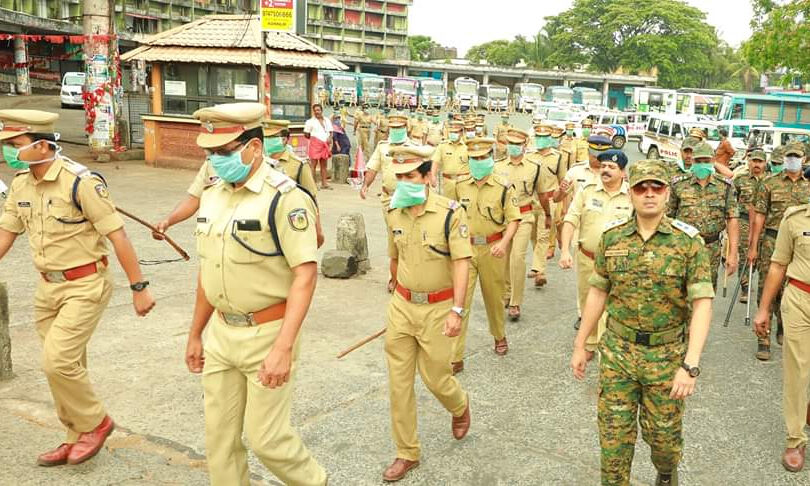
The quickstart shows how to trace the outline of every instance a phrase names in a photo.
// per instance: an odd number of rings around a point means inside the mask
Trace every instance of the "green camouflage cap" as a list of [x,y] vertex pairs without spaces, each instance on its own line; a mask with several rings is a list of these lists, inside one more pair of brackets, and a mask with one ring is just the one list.
[[699,142],[693,149],[693,159],[706,158],[714,158],[714,151],[711,146],[707,143],[703,142]]
[[629,170],[629,183],[631,187],[645,181],[657,181],[669,186],[670,171],[663,161],[659,160],[642,160],[632,165]]
[[695,146],[699,144],[700,140],[694,137],[689,136],[684,139],[682,143],[681,150],[691,149],[694,150]]
[[805,155],[804,148],[804,144],[797,142],[792,143],[788,144],[785,151],[785,155],[796,155],[802,157]]
[[784,161],[785,152],[787,148],[786,146],[779,146],[774,148],[771,154],[771,158],[770,162],[774,164],[782,164]]
[[760,148],[756,148],[752,150],[751,150],[748,155],[748,159],[753,159],[765,161],[767,160],[766,154],[764,150]]

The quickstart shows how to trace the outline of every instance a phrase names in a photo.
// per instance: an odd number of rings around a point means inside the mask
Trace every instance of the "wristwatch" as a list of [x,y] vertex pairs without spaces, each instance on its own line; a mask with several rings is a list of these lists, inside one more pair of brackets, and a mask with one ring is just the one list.
[[681,366],[681,367],[689,373],[690,377],[695,378],[699,376],[701,371],[699,367],[695,366],[694,368],[690,366],[684,361]]
[[462,307],[455,306],[451,308],[452,312],[456,313],[459,317],[463,318],[465,316],[466,312],[464,308]]
[[143,290],[148,287],[149,283],[149,281],[140,281],[142,282],[137,282],[130,285],[130,289],[135,292],[139,292]]

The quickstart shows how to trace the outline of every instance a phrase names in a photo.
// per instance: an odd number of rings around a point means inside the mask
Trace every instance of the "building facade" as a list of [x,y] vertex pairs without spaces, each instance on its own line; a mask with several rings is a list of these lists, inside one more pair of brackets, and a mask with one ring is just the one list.
[[369,57],[373,60],[391,59],[398,60],[409,60],[408,37],[408,9],[413,0],[306,0],[306,32],[302,35],[330,52],[341,55]]

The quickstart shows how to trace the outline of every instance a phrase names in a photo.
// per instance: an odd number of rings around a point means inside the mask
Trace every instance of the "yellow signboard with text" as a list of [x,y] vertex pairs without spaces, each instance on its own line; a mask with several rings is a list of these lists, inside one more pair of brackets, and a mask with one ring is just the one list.
[[295,0],[261,0],[261,23],[263,32],[282,32],[295,33]]

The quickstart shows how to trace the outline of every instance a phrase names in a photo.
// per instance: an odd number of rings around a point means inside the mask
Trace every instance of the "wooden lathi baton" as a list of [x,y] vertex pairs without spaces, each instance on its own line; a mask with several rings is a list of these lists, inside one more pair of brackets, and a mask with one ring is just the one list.
[[383,335],[386,331],[387,328],[383,328],[383,329],[374,334],[363,339],[355,344],[344,350],[337,355],[337,359],[340,359],[359,348]]
[[161,232],[155,227],[149,223],[138,217],[120,208],[116,208],[118,212],[131,219],[150,229],[153,233],[160,234],[165,241],[186,261],[190,260],[189,255],[175,242],[168,236]]

